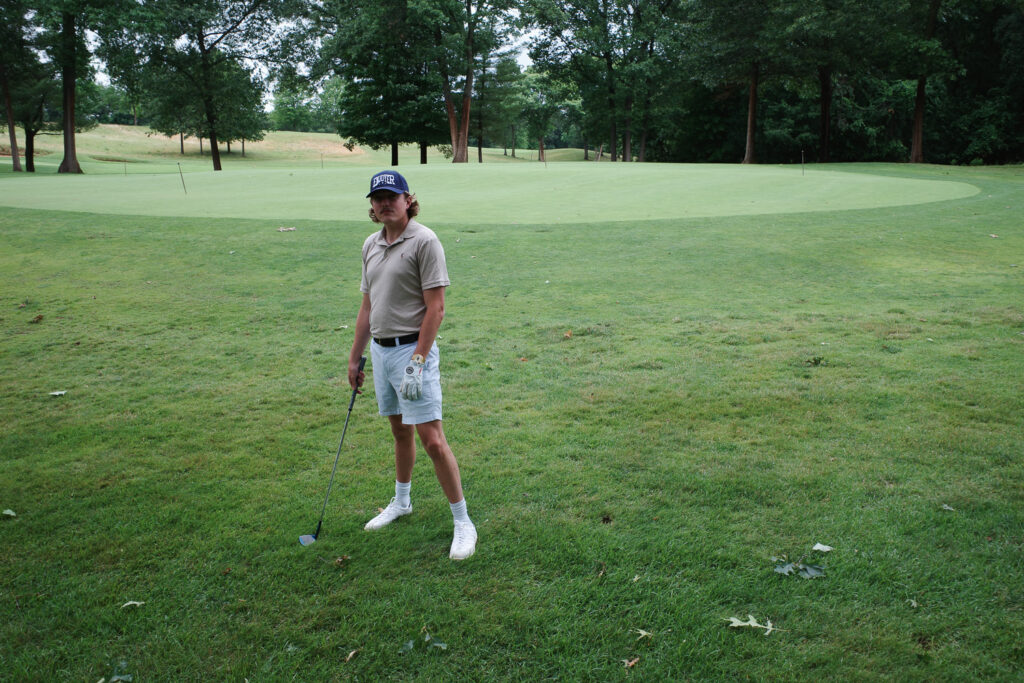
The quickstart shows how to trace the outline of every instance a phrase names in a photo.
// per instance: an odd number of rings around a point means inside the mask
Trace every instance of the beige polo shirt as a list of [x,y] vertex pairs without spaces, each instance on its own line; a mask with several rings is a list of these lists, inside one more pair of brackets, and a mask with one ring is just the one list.
[[419,331],[426,309],[422,290],[450,285],[443,247],[433,231],[411,218],[401,237],[390,245],[385,241],[384,230],[371,234],[365,241],[362,250],[362,277],[360,289],[370,297],[370,332],[373,337],[386,338],[401,336]]

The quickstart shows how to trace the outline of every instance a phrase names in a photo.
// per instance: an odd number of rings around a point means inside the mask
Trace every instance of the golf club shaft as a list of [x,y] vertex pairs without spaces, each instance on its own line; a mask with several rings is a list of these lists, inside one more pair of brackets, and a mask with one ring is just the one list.
[[[314,538],[318,537],[325,514],[328,501],[339,460],[342,447],[356,396],[359,392],[358,386],[353,390],[344,426],[333,467],[319,522],[315,533],[313,534]],[[366,361],[366,357],[361,357],[359,364],[359,372],[362,372]]]

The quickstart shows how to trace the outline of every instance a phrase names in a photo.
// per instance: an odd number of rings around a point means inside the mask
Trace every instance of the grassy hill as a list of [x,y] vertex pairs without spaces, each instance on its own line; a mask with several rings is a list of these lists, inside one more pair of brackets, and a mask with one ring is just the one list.
[[[131,165],[127,172],[151,172],[180,162],[184,168],[212,166],[208,143],[205,139],[201,150],[197,138],[186,138],[183,143],[178,137],[170,138],[142,126],[114,125],[100,125],[76,136],[79,161],[87,173],[123,173],[125,164]],[[390,166],[390,149],[376,150],[360,147],[350,150],[345,147],[341,138],[337,134],[269,131],[263,141],[246,143],[244,157],[241,143],[232,144],[230,153],[221,144],[222,162],[226,166],[270,165],[296,167],[349,165]],[[36,166],[39,173],[55,172],[61,161],[63,152],[62,139],[59,135],[41,135],[36,138]],[[483,149],[484,163],[503,162],[524,163],[536,158],[536,151],[517,149],[517,158],[507,157],[502,149]],[[419,148],[414,145],[403,145],[400,152],[400,165],[419,164]],[[582,160],[582,150],[551,150],[548,161]],[[429,150],[428,163],[451,163],[436,147]],[[3,144],[0,148],[0,159],[11,156],[9,145]],[[0,161],[0,173],[10,171],[10,164]],[[19,128],[18,140],[23,155],[24,135]],[[471,160],[477,160],[476,148],[470,150]]]

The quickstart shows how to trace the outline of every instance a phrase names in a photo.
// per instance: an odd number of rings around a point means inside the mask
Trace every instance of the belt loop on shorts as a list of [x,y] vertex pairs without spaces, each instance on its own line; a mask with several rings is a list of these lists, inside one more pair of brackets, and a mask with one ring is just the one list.
[[374,342],[385,347],[396,347],[401,345],[410,344],[418,341],[418,333],[413,333],[408,335],[391,338],[373,338]]

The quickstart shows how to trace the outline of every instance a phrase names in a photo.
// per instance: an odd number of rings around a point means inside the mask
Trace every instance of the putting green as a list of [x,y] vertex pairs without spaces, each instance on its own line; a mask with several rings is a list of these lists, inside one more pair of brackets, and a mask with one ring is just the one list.
[[[847,210],[926,203],[967,197],[979,193],[978,187],[960,182],[896,177],[795,167],[723,165],[577,163],[406,166],[400,168],[421,200],[424,223],[569,223]],[[274,169],[189,172],[184,175],[185,192],[179,174],[51,176],[10,175],[0,182],[0,206],[137,215],[254,218],[269,218],[285,222],[301,219],[362,220],[367,207],[365,196],[371,171],[365,167],[337,169]]]

